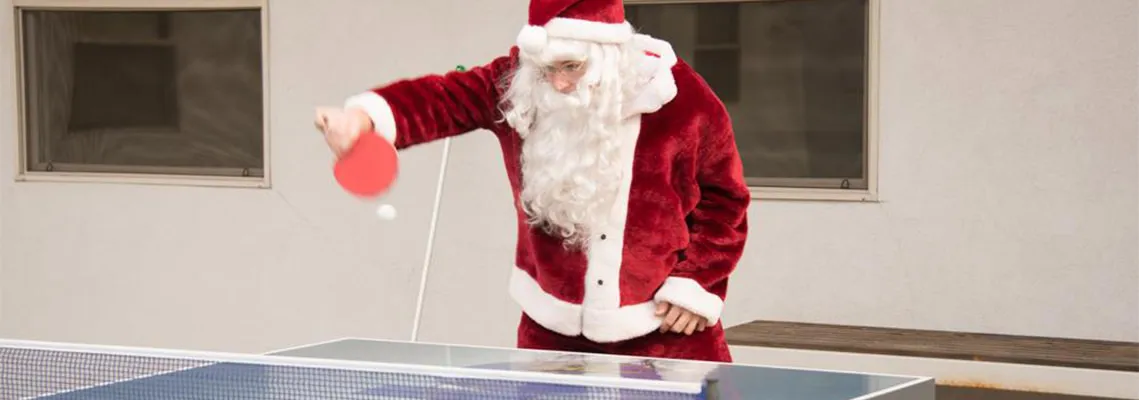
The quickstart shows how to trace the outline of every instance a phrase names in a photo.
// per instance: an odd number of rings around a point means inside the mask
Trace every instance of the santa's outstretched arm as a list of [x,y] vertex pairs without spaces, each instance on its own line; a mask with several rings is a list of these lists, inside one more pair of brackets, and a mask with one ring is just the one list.
[[655,300],[669,302],[708,319],[709,327],[719,322],[726,294],[728,277],[734,270],[743,252],[748,231],[747,212],[751,197],[743,175],[742,165],[728,113],[718,105],[702,135],[696,174],[700,189],[700,200],[689,216],[689,231],[690,241],[683,260],[675,267],[672,274],[657,292]]
[[349,98],[345,105],[345,109],[358,108],[364,110],[371,118],[376,132],[393,143],[397,150],[489,127],[498,119],[498,101],[500,97],[497,84],[503,75],[511,68],[512,57],[502,56],[487,64],[464,71],[455,71],[444,74],[435,74],[400,80],[375,88]]

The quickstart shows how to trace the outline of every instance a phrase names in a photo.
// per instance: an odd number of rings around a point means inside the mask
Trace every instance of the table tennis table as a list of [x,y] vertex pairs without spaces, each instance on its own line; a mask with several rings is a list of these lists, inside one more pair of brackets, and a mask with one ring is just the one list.
[[659,400],[683,399],[890,400],[933,400],[935,383],[931,378],[737,364],[701,362],[531,350],[347,338],[259,354],[226,353],[14,340],[0,340],[0,400],[15,399],[434,399],[453,400],[482,399],[606,399]]

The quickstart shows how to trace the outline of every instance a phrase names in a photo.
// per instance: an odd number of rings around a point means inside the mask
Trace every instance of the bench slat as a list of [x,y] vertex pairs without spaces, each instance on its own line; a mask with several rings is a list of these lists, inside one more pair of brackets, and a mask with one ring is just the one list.
[[798,349],[966,360],[986,361],[1105,370],[1139,372],[1139,343],[955,332],[821,324],[775,321],[755,321],[726,329],[727,342],[732,345]]

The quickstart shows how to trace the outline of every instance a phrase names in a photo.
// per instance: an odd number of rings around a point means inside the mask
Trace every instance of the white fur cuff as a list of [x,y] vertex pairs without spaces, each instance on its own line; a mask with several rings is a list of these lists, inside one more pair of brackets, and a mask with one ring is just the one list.
[[372,120],[376,133],[387,140],[391,143],[395,143],[398,134],[394,117],[394,113],[390,106],[384,98],[373,92],[369,91],[348,98],[345,104],[345,109],[352,108],[359,108],[365,111]]
[[684,308],[707,319],[709,325],[715,325],[719,320],[723,307],[723,302],[720,297],[707,291],[694,280],[687,278],[669,277],[655,295],[653,300],[667,302]]

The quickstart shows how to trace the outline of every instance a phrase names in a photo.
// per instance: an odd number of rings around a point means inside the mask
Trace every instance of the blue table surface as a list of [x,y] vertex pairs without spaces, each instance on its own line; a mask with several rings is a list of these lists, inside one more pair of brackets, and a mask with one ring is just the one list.
[[[541,399],[555,397],[561,399],[596,398],[641,400],[702,399],[700,394],[668,393],[542,383],[534,383],[468,378],[445,378],[405,373],[354,371],[323,368],[220,363],[53,395],[49,399],[134,399],[151,398],[174,399],[275,399],[308,398],[339,399]],[[728,364],[692,363],[708,369],[707,377],[718,379],[721,399],[850,400],[913,382],[916,378]],[[356,339],[347,339],[272,353],[283,356],[487,369],[517,367],[518,360],[536,355],[547,356],[552,353],[507,349]],[[634,363],[644,361],[633,358],[603,356],[603,360]]]

